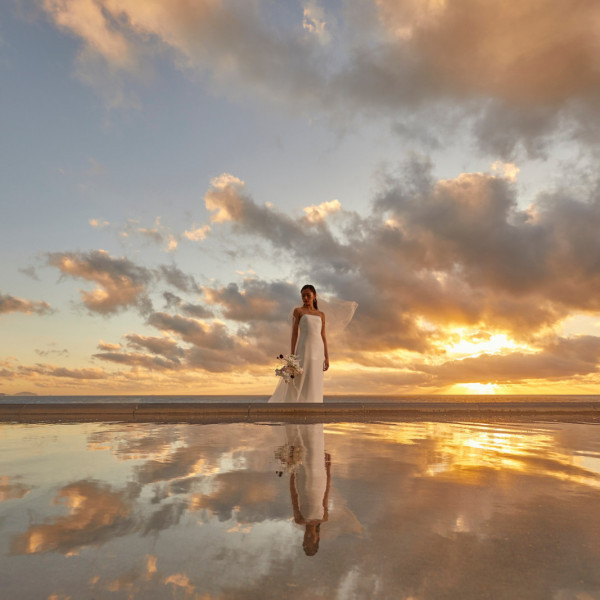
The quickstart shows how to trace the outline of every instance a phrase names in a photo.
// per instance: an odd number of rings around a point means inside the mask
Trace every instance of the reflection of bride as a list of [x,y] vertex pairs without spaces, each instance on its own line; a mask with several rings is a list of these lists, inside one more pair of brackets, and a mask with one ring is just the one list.
[[[308,283],[301,288],[302,307],[294,308],[291,341],[291,354],[297,354],[299,365],[303,371],[301,375],[287,381],[282,378],[268,402],[273,403],[284,403],[301,402],[323,403],[323,372],[329,369],[329,358],[325,327],[325,313],[318,308],[316,288]],[[332,299],[327,303],[328,315],[333,318],[334,330],[342,330],[350,321],[357,307],[356,303]]]
[[295,523],[305,526],[303,545],[306,555],[312,556],[318,551],[320,536],[320,524],[328,520],[328,501],[330,486],[330,476],[331,458],[324,450],[323,424],[309,424],[307,425],[285,425],[286,443],[277,450],[276,455],[284,466],[285,471],[290,474],[290,493]]

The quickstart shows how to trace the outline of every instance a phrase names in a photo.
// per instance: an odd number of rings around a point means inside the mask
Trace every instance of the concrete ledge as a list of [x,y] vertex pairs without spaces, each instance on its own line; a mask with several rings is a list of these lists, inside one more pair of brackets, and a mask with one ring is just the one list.
[[83,422],[106,421],[145,422],[194,422],[198,423],[283,421],[290,422],[381,421],[468,419],[518,419],[600,422],[600,402],[583,402],[576,402],[392,402],[308,404],[226,403],[202,403],[180,402],[150,403],[131,402],[107,403],[82,402],[64,403],[0,403],[0,422]]

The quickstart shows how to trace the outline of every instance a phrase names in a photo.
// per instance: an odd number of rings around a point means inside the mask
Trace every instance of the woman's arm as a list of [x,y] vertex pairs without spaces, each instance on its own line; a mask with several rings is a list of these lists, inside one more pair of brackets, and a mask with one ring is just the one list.
[[325,314],[321,312],[322,324],[321,334],[322,338],[324,347],[324,356],[323,371],[327,371],[329,367],[329,359],[327,342],[326,338],[325,325]]
[[296,346],[298,338],[298,332],[299,320],[302,314],[300,309],[296,308],[293,313],[293,321],[291,339],[291,348],[290,353],[293,354],[295,353]]
[[325,465],[327,480],[326,488],[323,501],[324,511],[323,522],[328,520],[328,498],[330,489],[331,477],[331,456],[329,453],[325,453]]
[[290,492],[295,523],[300,524],[305,524],[306,522],[303,517],[300,510],[299,502],[299,498],[296,486],[296,478],[295,473],[292,473],[290,477]]

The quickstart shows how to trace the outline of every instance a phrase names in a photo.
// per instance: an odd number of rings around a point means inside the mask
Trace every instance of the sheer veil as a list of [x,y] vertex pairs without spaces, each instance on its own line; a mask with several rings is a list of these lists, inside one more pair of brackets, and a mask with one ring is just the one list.
[[329,335],[335,335],[341,333],[348,325],[351,321],[358,306],[357,302],[342,300],[333,296],[326,296],[324,297],[318,296],[317,300],[319,308],[326,315],[326,330]]
[[[325,314],[326,318],[326,329],[328,335],[333,335],[340,334],[347,326],[351,321],[358,306],[358,303],[340,299],[334,296],[318,295],[317,299],[319,310]],[[293,309],[289,314],[289,321],[293,322]]]

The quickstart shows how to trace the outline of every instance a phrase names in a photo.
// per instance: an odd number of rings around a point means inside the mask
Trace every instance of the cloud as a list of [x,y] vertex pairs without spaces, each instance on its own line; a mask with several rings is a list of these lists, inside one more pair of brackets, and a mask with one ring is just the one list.
[[520,170],[514,163],[505,163],[501,161],[495,161],[491,166],[491,171],[498,173],[502,176],[511,181],[515,181]]
[[39,377],[63,378],[75,380],[100,380],[108,378],[109,374],[103,370],[98,368],[68,368],[39,363],[33,366],[20,366],[15,370],[18,375],[22,377],[30,377],[33,375],[35,379]]
[[205,0],[191,4],[183,0],[158,0],[147,4],[131,0],[43,0],[42,5],[54,25],[80,39],[79,76],[106,95],[110,105],[136,105],[126,85],[128,77],[143,78],[157,56],[167,56],[179,68],[206,75],[213,87],[230,96],[250,95],[304,114],[326,114],[333,122],[356,116],[386,118],[413,126],[416,114],[429,124],[434,111],[444,125],[468,125],[484,150],[507,156],[514,154],[519,142],[532,156],[540,153],[552,134],[564,129],[584,141],[586,124],[598,116],[597,24],[600,17],[596,0],[581,0],[574,11],[570,0],[533,0],[525,4],[500,0],[462,0],[453,2],[410,0],[375,0],[370,3],[348,2],[335,14],[340,23],[331,34],[328,15],[316,0],[303,1],[302,12],[290,13],[285,20],[273,18],[274,7],[266,2],[234,4],[218,0]]
[[171,332],[180,336],[184,341],[201,347],[205,347],[220,350],[227,350],[232,349],[233,345],[231,338],[227,335],[225,326],[220,323],[215,323],[209,324],[202,321],[177,315],[171,315],[167,313],[155,312],[150,315],[147,322],[161,331]]
[[208,303],[212,305],[217,305],[222,308],[224,318],[243,322],[256,321],[284,321],[289,319],[291,308],[298,299],[299,293],[296,285],[283,281],[267,282],[256,279],[244,279],[242,290],[235,282],[224,287],[216,288],[205,287],[203,290]]
[[0,314],[4,314],[16,312],[21,312],[27,314],[34,314],[43,315],[50,314],[54,311],[48,303],[41,301],[32,301],[18,298],[13,296],[0,293]]
[[321,7],[317,0],[306,0],[303,4],[303,18],[302,25],[303,29],[317,38],[321,44],[327,44],[332,39],[327,28],[327,23],[325,19],[325,12],[322,6]]
[[197,241],[204,240],[211,229],[209,225],[204,225],[193,229],[184,231],[184,236],[188,239],[192,241]]
[[[556,325],[573,311],[600,312],[600,263],[594,258],[600,254],[600,243],[595,233],[600,225],[600,207],[594,199],[595,182],[582,192],[564,188],[541,194],[528,210],[520,210],[512,165],[502,176],[489,173],[464,173],[453,179],[435,180],[429,161],[415,156],[398,176],[385,176],[373,202],[371,214],[364,217],[339,210],[342,235],[336,233],[323,221],[315,225],[256,203],[246,191],[244,182],[231,175],[218,177],[207,194],[207,208],[217,213],[215,221],[239,233],[268,243],[280,253],[287,253],[304,268],[297,275],[311,278],[323,292],[358,301],[359,306],[348,341],[350,350],[405,349],[417,352],[433,352],[449,327],[464,325],[483,330],[508,331],[519,339],[534,336]],[[206,291],[209,301],[223,303],[226,318],[249,318],[263,302],[257,294],[254,309],[249,306],[260,285],[241,293],[236,284]]]
[[119,364],[123,364],[133,367],[140,367],[151,370],[167,370],[176,369],[182,366],[182,360],[185,354],[185,350],[177,344],[176,340],[166,337],[145,336],[131,333],[124,336],[128,347],[141,352],[126,352],[120,344],[100,344],[99,349],[103,351],[94,355],[95,358]]
[[184,353],[174,340],[168,338],[162,337],[143,336],[135,334],[127,334],[125,337],[129,346],[140,349],[148,350],[153,353],[162,355],[166,357],[175,359]]
[[214,316],[212,311],[201,304],[186,303],[178,296],[170,292],[164,292],[163,296],[166,302],[166,308],[176,308],[185,315],[198,319],[206,319]]
[[86,252],[47,253],[48,264],[59,269],[62,274],[96,283],[97,287],[90,292],[81,289],[81,298],[83,303],[90,311],[106,315],[113,314],[130,307],[135,307],[146,313],[150,308],[150,301],[146,293],[147,286],[152,280],[152,273],[147,269],[137,265],[125,257],[118,258],[114,257],[104,250]]
[[90,226],[97,229],[103,229],[111,225],[109,221],[92,218],[88,221],[90,225]]
[[129,220],[127,224],[121,231],[121,236],[128,237],[135,235],[140,236],[148,241],[160,246],[166,245],[165,251],[170,252],[174,251],[178,245],[177,237],[172,234],[168,228],[162,224],[162,217],[156,217],[152,227],[142,227],[137,220]]
[[514,104],[554,104],[591,91],[598,76],[596,70],[594,30],[598,17],[598,6],[592,1],[583,1],[575,13],[568,1],[533,0],[525,5],[514,2],[491,2],[484,0],[463,0],[459,2],[432,2],[376,0],[381,21],[390,33],[399,41],[408,41],[422,62],[421,67],[458,94],[466,91],[503,99]]
[[58,26],[75,34],[85,42],[88,50],[96,52],[104,57],[112,64],[121,68],[131,68],[134,63],[130,47],[125,36],[112,27],[103,10],[102,4],[91,0],[43,0],[42,4],[44,8]]
[[[358,302],[358,310],[347,329],[335,336],[332,317],[336,306],[328,307],[329,338],[333,360],[361,365],[357,373],[341,372],[335,389],[354,390],[365,370],[387,390],[434,389],[460,382],[485,382],[511,384],[521,381],[595,381],[600,356],[595,336],[566,337],[557,333],[570,314],[600,314],[600,262],[598,182],[593,176],[539,193],[526,209],[515,180],[519,168],[514,163],[494,163],[490,172],[461,173],[453,178],[437,179],[427,157],[415,156],[395,172],[381,173],[367,213],[361,215],[330,203],[313,206],[316,218],[282,211],[254,200],[243,180],[227,172],[213,180],[205,195],[206,208],[213,214],[212,227],[266,253],[276,252],[290,279],[265,280],[253,275],[234,282],[202,285],[175,264],[146,268],[103,251],[48,254],[48,262],[66,275],[96,282],[99,288],[81,295],[90,311],[108,315],[132,307],[143,310],[154,336],[145,331],[126,333],[120,345],[101,342],[95,358],[132,368],[114,376],[120,381],[139,379],[139,370],[146,369],[158,381],[182,381],[187,372],[192,379],[204,373],[263,373],[274,357],[288,348],[290,330],[289,316],[303,282],[315,284],[321,298],[331,297]],[[57,371],[58,367],[38,366],[20,372],[43,378],[109,377],[104,371]],[[151,311],[148,294],[154,291],[161,292],[166,305],[163,311]],[[468,340],[473,350],[462,352],[456,348]],[[179,292],[150,288],[165,283]],[[184,294],[198,294],[196,301],[189,301]],[[499,339],[509,342],[493,350]],[[333,210],[336,219],[322,218]]]
[[[209,322],[177,314],[154,312],[148,318],[149,325],[174,338],[178,338],[189,346],[179,347],[173,340],[140,336],[133,334],[125,335],[129,345],[139,349],[147,349],[168,359],[168,363],[151,356],[121,352],[97,354],[97,358],[128,364],[141,366],[145,364],[150,368],[175,368],[198,369],[210,372],[225,372],[241,368],[249,368],[256,364],[264,364],[270,355],[275,353],[274,349],[269,355],[270,345],[263,344],[267,333],[251,323],[246,328],[242,328],[236,333],[231,332],[224,323],[215,320]],[[271,326],[270,333],[279,331]]]
[[108,221],[94,218],[89,220],[90,225],[96,229],[101,230],[110,228],[119,234],[120,241],[136,238],[140,238],[146,242],[159,246],[165,252],[170,253],[175,251],[178,246],[180,236],[172,232],[170,227],[163,224],[161,216],[157,216],[152,224],[148,226],[141,225],[139,219],[130,219],[124,224],[111,223]]
[[81,80],[95,89],[105,100],[109,108],[137,108],[140,104],[134,94],[126,91],[124,75],[139,78],[141,67],[140,59],[141,49],[124,31],[120,31],[116,19],[110,17],[106,6],[108,2],[98,2],[94,0],[38,0],[52,22],[60,29],[80,39],[82,44],[76,58],[76,76]]
[[178,246],[178,242],[176,238],[171,234],[170,233],[168,240],[167,252],[171,252],[175,250]]
[[196,281],[192,275],[188,275],[186,274],[174,264],[169,265],[161,265],[158,270],[159,273],[163,280],[177,289],[183,292],[199,292],[200,289]]
[[[369,214],[361,216],[336,207],[336,230],[324,220],[289,215],[254,201],[242,180],[228,173],[213,180],[204,200],[216,226],[230,229],[290,257],[290,264],[303,265],[294,276],[315,282],[320,294],[358,300],[359,309],[349,328],[336,343],[335,358],[354,361],[368,369],[378,369],[378,381],[389,390],[442,387],[459,382],[481,381],[506,384],[536,380],[565,380],[595,375],[599,358],[596,338],[560,338],[551,332],[573,311],[599,312],[600,273],[593,252],[600,215],[594,196],[595,184],[540,194],[530,207],[521,210],[514,178],[518,168],[512,164],[493,164],[494,173],[463,173],[452,179],[435,180],[429,160],[415,156],[397,175],[382,177]],[[297,300],[298,286],[285,281],[266,281],[251,276],[240,283],[202,287],[173,264],[152,270],[153,280],[163,280],[182,291],[202,293],[204,302],[195,305],[170,292],[162,292],[167,308],[180,314],[150,313],[147,324],[163,333],[163,338],[131,333],[124,336],[129,349],[105,344],[95,358],[157,373],[195,371],[231,373],[268,364],[289,340],[289,312]],[[459,360],[443,360],[462,335],[468,335],[484,354]],[[501,331],[519,342],[504,349],[501,355],[486,354],[482,343]],[[351,373],[340,387],[354,391],[357,379]],[[456,327],[466,332],[456,338]],[[124,261],[101,255],[104,260]],[[416,358],[427,354],[427,362]],[[80,273],[79,263],[71,269]]]
[[126,493],[114,491],[107,485],[92,481],[83,480],[68,485],[59,490],[55,499],[55,504],[64,504],[68,509],[69,515],[58,517],[47,523],[29,526],[28,531],[13,538],[10,552],[15,555],[24,554],[35,554],[43,552],[55,551],[66,554],[84,546],[97,545],[119,535],[123,535],[130,530],[133,522],[131,518],[131,502]]
[[158,227],[152,228],[145,228],[141,227],[137,229],[138,233],[152,241],[158,244],[162,244],[163,240],[163,234],[159,231]]
[[105,341],[100,340],[98,344],[98,349],[102,350],[103,351],[117,351],[121,349],[121,344],[116,344],[104,342]]
[[35,353],[40,356],[58,355],[59,356],[67,356],[70,354],[69,353],[68,349],[60,349],[62,350],[52,349],[48,350],[34,349]]
[[228,221],[236,220],[240,213],[241,208],[240,199],[240,194],[244,192],[245,183],[240,179],[228,173],[224,173],[219,176],[211,180],[211,186],[204,197],[207,210],[217,213],[211,216],[212,223],[222,223]]
[[309,242],[314,245],[307,250],[312,254],[321,253],[328,256],[330,261],[335,261],[341,248],[323,222],[309,231],[306,226],[309,222],[305,219],[296,219],[278,212],[271,207],[258,205],[246,191],[245,182],[231,174],[225,173],[211,181],[211,185],[204,198],[207,210],[216,213],[210,217],[214,223],[220,224],[231,222],[236,231],[257,236],[273,243],[279,249],[284,250],[297,249],[302,242],[308,246]]
[[40,281],[36,271],[35,267],[31,266],[27,266],[29,267],[19,268],[19,271],[28,277],[36,281]]
[[502,384],[536,380],[552,381],[570,379],[600,372],[600,337],[590,336],[579,336],[572,338],[556,338],[547,343],[539,352],[531,353],[515,352],[504,355],[496,355],[484,354],[477,357],[448,361],[438,366],[421,366],[416,369],[434,376],[434,380],[428,383],[435,385],[443,385],[472,382]]
[[97,353],[92,356],[95,358],[110,362],[135,368],[139,367],[151,371],[160,371],[178,369],[181,365],[180,361],[176,358],[170,359],[159,356],[146,354],[137,352],[128,352],[122,351],[116,352],[106,351],[108,352]]
[[312,223],[317,223],[323,221],[329,215],[339,211],[341,208],[341,203],[336,199],[330,201],[326,201],[318,205],[313,205],[306,207],[303,209],[307,216],[307,220]]

